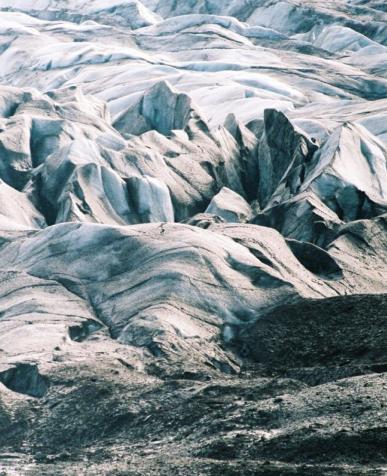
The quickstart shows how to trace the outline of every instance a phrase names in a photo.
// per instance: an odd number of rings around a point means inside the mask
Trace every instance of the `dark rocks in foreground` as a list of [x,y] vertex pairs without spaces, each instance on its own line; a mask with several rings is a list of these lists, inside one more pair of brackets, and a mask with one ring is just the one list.
[[[60,360],[49,376],[51,385],[44,398],[27,398],[2,390],[0,417],[0,441],[9,462],[17,452],[19,460],[11,462],[24,474],[96,474],[119,475],[253,474],[380,475],[387,462],[386,416],[387,400],[385,328],[387,316],[387,295],[364,295],[312,300],[279,308],[260,320],[225,350],[248,354],[238,375],[228,376],[211,368],[200,376],[185,372],[166,377],[159,374],[157,366],[146,374],[135,370],[122,358],[83,359],[78,365]],[[36,463],[26,464],[32,456]]]

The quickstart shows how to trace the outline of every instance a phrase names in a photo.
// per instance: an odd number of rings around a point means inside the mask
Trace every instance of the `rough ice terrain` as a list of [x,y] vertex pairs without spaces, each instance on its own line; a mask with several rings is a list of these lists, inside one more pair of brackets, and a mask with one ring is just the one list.
[[369,0],[0,0],[0,474],[148,475],[237,474],[384,474],[387,462],[386,408],[387,364],[387,8],[383,1]]

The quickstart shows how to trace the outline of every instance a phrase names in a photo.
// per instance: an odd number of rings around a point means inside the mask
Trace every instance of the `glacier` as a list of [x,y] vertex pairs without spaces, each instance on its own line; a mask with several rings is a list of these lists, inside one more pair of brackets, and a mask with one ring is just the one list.
[[387,210],[387,9],[379,0],[196,0],[0,0],[0,450],[0,473],[25,475],[56,474],[377,474],[385,468],[387,438],[383,422],[386,416]]

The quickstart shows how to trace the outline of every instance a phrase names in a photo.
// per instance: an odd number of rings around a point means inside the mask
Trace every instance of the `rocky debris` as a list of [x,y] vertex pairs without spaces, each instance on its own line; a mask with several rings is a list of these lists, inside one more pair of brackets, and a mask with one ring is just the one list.
[[[373,374],[363,378],[356,377],[346,379],[320,387],[312,387],[300,392],[295,396],[287,394],[261,402],[259,407],[247,404],[241,411],[245,418],[252,417],[251,427],[232,431],[225,431],[222,435],[210,436],[207,441],[197,445],[195,456],[219,460],[236,460],[253,459],[270,460],[273,454],[281,454],[280,460],[288,462],[299,463],[308,460],[320,464],[324,462],[336,463],[340,461],[345,464],[369,464],[370,460],[376,468],[385,465],[385,453],[386,433],[380,419],[385,403],[383,376]],[[348,414],[359,416],[348,429]],[[358,395],[354,402],[354,394]]]
[[[347,296],[311,301],[278,309],[258,322],[234,343],[237,349],[242,343],[248,343],[249,353],[242,374],[231,376],[215,374],[209,368],[203,381],[189,374],[159,378],[136,372],[114,356],[72,364],[67,361],[59,362],[50,370],[50,391],[41,399],[11,399],[7,392],[2,392],[2,410],[8,411],[8,418],[2,420],[2,428],[7,432],[17,420],[24,428],[25,453],[34,455],[35,462],[30,469],[33,475],[44,471],[68,471],[72,474],[82,467],[91,474],[100,471],[158,474],[160,468],[167,474],[180,474],[189,466],[194,473],[205,472],[216,475],[226,470],[231,474],[308,474],[380,474],[386,461],[384,420],[386,401],[384,364],[385,354],[383,327],[387,300],[385,296]],[[17,447],[19,435],[14,430],[12,438],[4,442],[4,449],[11,454]],[[19,461],[12,460],[15,468],[28,468],[21,455]],[[364,351],[359,353],[359,341],[364,342]],[[30,413],[35,415],[34,419],[27,420]]]
[[383,345],[385,321],[387,317],[387,295],[356,295],[349,297],[336,297],[320,300],[306,300],[300,304],[292,304],[279,308],[260,319],[246,333],[246,337],[251,359],[257,362],[262,362],[269,368],[280,368],[287,369],[306,367],[321,367],[360,366],[368,366],[376,372],[379,364],[381,373],[387,361],[387,351]]

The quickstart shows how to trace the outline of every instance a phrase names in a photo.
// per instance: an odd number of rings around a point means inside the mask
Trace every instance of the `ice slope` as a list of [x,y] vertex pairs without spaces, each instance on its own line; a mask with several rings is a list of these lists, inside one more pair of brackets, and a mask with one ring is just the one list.
[[230,346],[244,329],[280,306],[339,295],[386,292],[387,133],[386,14],[371,2],[319,1],[216,0],[177,2],[172,0],[118,1],[0,0],[0,364],[4,382],[20,366],[38,380],[37,368],[54,373],[62,361],[78,370],[84,361],[124,358],[133,372],[173,374],[179,368],[183,376],[239,372],[242,357]]

